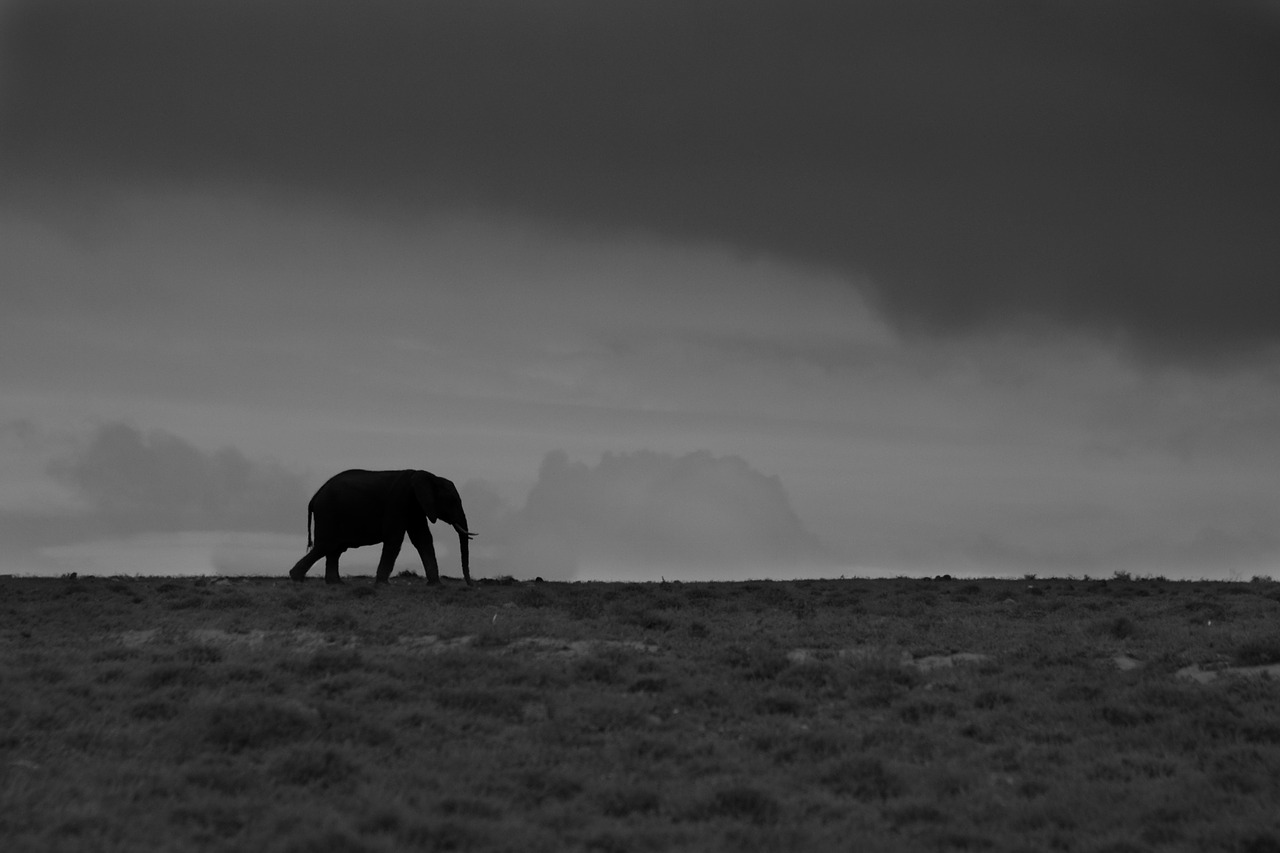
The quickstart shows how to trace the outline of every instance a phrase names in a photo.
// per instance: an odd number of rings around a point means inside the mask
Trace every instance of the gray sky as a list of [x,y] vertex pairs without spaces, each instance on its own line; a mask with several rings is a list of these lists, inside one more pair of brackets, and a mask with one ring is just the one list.
[[[422,467],[458,481],[479,531],[474,568],[580,577],[897,572],[1109,574],[1116,569],[1200,578],[1274,573],[1280,560],[1280,309],[1271,294],[1280,271],[1280,13],[1274,3],[1076,2],[386,2],[0,1],[0,499],[1,571],[286,570],[303,545],[306,495],[342,467]],[[652,541],[636,540],[635,518],[653,519]]]

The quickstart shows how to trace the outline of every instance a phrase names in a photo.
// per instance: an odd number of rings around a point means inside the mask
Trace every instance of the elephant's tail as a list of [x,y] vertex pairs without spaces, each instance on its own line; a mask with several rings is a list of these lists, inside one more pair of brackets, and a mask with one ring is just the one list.
[[312,530],[312,522],[313,510],[309,503],[307,513],[307,548],[311,549],[313,545]]

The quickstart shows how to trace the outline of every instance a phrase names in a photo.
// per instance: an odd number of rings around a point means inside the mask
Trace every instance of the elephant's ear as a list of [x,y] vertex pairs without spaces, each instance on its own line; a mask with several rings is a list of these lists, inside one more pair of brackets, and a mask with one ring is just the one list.
[[435,523],[439,516],[438,498],[436,492],[435,478],[432,474],[422,471],[416,471],[411,474],[411,487],[419,505],[430,522]]

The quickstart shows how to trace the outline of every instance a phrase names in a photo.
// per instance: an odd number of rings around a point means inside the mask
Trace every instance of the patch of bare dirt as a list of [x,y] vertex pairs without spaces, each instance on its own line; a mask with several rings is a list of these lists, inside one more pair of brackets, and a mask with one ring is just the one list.
[[[257,649],[267,645],[289,647],[302,652],[334,647],[350,648],[360,644],[356,636],[338,637],[311,630],[227,632],[214,628],[200,628],[177,635],[162,634],[159,629],[125,631],[115,637],[122,646],[131,647],[185,640],[203,645]],[[603,649],[620,649],[645,653],[656,653],[660,647],[653,643],[596,639],[576,640],[552,637],[523,637],[499,648],[508,651],[528,651],[537,657],[566,658],[581,657]],[[465,635],[447,638],[432,634],[420,635],[400,635],[388,650],[410,655],[434,655],[471,648],[477,640],[477,635]]]
[[1203,665],[1195,664],[1182,668],[1175,673],[1176,678],[1193,681],[1200,684],[1209,684],[1224,677],[1280,679],[1280,663],[1251,666]]
[[791,663],[800,665],[823,660],[838,660],[864,662],[876,662],[913,668],[925,672],[962,666],[979,664],[992,660],[989,655],[966,652],[915,657],[908,650],[897,651],[874,646],[856,646],[837,650],[794,649],[786,655]]

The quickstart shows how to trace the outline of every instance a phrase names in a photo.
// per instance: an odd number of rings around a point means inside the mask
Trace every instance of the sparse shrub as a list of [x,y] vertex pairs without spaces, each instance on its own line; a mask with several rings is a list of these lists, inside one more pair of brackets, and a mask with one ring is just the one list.
[[135,704],[130,709],[129,714],[133,719],[145,721],[169,720],[179,715],[179,709],[173,702],[162,699],[148,699]]
[[618,620],[621,624],[637,626],[645,630],[661,632],[669,632],[674,626],[673,621],[659,612],[648,608],[633,610],[623,610],[617,614]]
[[547,800],[566,801],[578,796],[583,791],[583,786],[577,779],[553,769],[529,771],[519,777],[522,787],[516,798],[536,806]]
[[601,812],[611,817],[626,817],[633,814],[656,814],[660,807],[660,798],[657,792],[647,787],[638,788],[621,788],[604,791],[598,798]]
[[220,662],[223,658],[223,651],[218,647],[206,644],[191,644],[181,647],[177,652],[177,660],[188,661],[197,664],[212,664]]
[[982,710],[991,710],[995,708],[1014,704],[1014,697],[1005,691],[999,690],[983,690],[974,697],[973,704],[975,708]]
[[403,820],[399,812],[386,808],[377,810],[360,819],[357,827],[361,834],[373,834],[394,833],[400,830]]
[[601,696],[582,703],[559,719],[564,725],[575,725],[586,730],[600,732],[610,732],[634,729],[646,725],[645,714],[633,698],[625,696]]
[[536,586],[528,586],[523,588],[515,595],[513,600],[519,607],[532,608],[539,608],[548,606],[552,603],[551,596],[547,594],[544,590]]
[[1125,639],[1130,637],[1134,634],[1135,628],[1134,623],[1127,617],[1121,616],[1112,621],[1107,628],[1108,633],[1117,639]]
[[365,662],[359,651],[352,649],[321,649],[313,654],[301,668],[304,673],[312,675],[329,675],[343,673],[365,668]]
[[1280,636],[1246,642],[1237,648],[1234,655],[1236,664],[1240,666],[1259,666],[1280,663]]
[[407,828],[401,833],[400,838],[414,849],[445,851],[479,849],[484,847],[488,839],[474,827],[451,820],[446,820],[438,823],[413,825]]
[[217,763],[200,764],[187,769],[183,777],[186,782],[198,788],[224,795],[244,794],[257,788],[261,780],[253,768],[246,768],[234,763],[227,762],[223,759]]
[[346,633],[354,631],[359,627],[359,620],[352,613],[344,611],[330,611],[316,619],[314,625],[317,630],[327,633]]
[[523,716],[523,709],[526,699],[510,691],[490,688],[468,688],[440,691],[433,696],[435,702],[443,709],[463,711],[467,713],[501,719],[512,722],[520,721]]
[[781,804],[769,793],[747,785],[735,785],[717,791],[709,797],[694,805],[691,816],[697,819],[713,819],[717,818],[744,821],[760,826],[770,825],[778,822],[782,812]]
[[1225,621],[1228,615],[1226,608],[1218,602],[1211,599],[1200,599],[1186,604],[1185,609],[1193,614],[1192,622],[1202,624],[1209,622]]
[[857,704],[864,707],[886,707],[905,694],[920,681],[920,675],[913,670],[909,670],[899,666],[876,662],[857,667],[851,680],[852,684],[850,693]]
[[365,689],[364,697],[366,701],[375,702],[398,702],[405,698],[406,694],[404,689],[397,683],[388,681],[374,684]]
[[745,677],[755,680],[772,680],[791,666],[790,660],[781,651],[774,649],[754,649],[736,645],[725,647],[719,656],[720,662],[733,669],[741,670]]
[[777,677],[777,685],[806,691],[815,690],[820,692],[825,696],[832,696],[842,694],[845,686],[845,673],[843,668],[838,667],[827,661],[818,660],[790,666]]
[[625,745],[624,754],[630,758],[642,763],[648,764],[667,760],[680,756],[683,752],[682,748],[676,740],[668,737],[660,736],[656,737],[642,737],[632,740]]
[[862,757],[838,762],[824,773],[820,781],[833,792],[862,801],[885,800],[899,796],[904,792],[905,786],[899,776],[891,771],[877,758]]
[[580,680],[604,683],[614,683],[618,680],[619,668],[617,663],[598,655],[593,655],[577,660],[573,666],[574,677]]
[[[327,830],[292,841],[284,849],[285,853],[366,853],[373,849],[346,833],[336,830]],[[454,847],[433,847],[428,849],[459,849]]]
[[1101,845],[1095,849],[1095,853],[1147,853],[1147,847],[1138,843],[1126,840],[1120,840]]
[[208,607],[212,609],[237,609],[250,607],[254,604],[254,600],[249,596],[242,592],[238,591],[232,591],[226,594],[214,596],[208,600]]
[[627,687],[629,693],[662,693],[668,688],[665,679],[658,677],[646,677],[638,679]]
[[764,714],[797,715],[807,707],[807,703],[800,697],[787,693],[772,693],[760,699],[756,706],[759,712]]
[[222,676],[225,681],[235,683],[251,684],[263,681],[266,677],[266,673],[262,669],[252,666],[229,666],[222,670]]
[[660,849],[656,844],[642,844],[641,835],[634,830],[618,832],[612,831],[595,832],[589,837],[585,839],[585,849],[591,853],[632,853],[637,850],[654,849]]
[[936,717],[953,718],[957,715],[957,708],[949,702],[919,701],[914,701],[900,708],[898,712],[900,720],[909,724],[918,724],[930,721]]
[[200,666],[191,662],[173,663],[160,663],[144,673],[141,679],[142,686],[150,690],[154,690],[167,687],[182,687],[187,688],[199,685],[206,681],[206,674]]
[[110,684],[124,679],[127,674],[127,670],[123,667],[110,667],[99,672],[94,678],[94,682],[100,684]]
[[308,735],[314,729],[319,714],[310,713],[295,705],[256,700],[237,701],[215,706],[208,711],[205,735],[205,740],[214,746],[233,752],[293,741]]
[[922,824],[943,823],[947,821],[947,816],[932,805],[925,803],[913,803],[891,811],[887,814],[894,827],[905,828],[917,827]]
[[124,647],[109,647],[95,652],[91,657],[92,662],[125,661],[137,658],[140,654],[138,650]]
[[302,747],[294,749],[275,762],[271,769],[271,775],[274,780],[287,784],[309,787],[326,787],[346,782],[358,776],[360,768],[344,755],[331,748]]
[[317,710],[318,726],[322,730],[321,739],[327,743],[338,744],[350,744],[360,746],[383,746],[395,741],[395,733],[382,723],[381,718],[363,713],[351,704],[343,702],[326,702],[321,704]]
[[1110,725],[1118,727],[1131,727],[1149,724],[1155,721],[1155,716],[1148,711],[1131,707],[1124,707],[1113,705],[1104,705],[1098,712],[1100,717]]
[[56,666],[46,666],[34,667],[28,674],[30,680],[44,684],[56,684],[64,682],[69,678],[66,671]]
[[501,816],[501,809],[493,803],[484,800],[468,798],[451,797],[443,800],[438,804],[438,812],[447,815],[474,818],[491,821]]
[[821,730],[781,736],[772,731],[756,737],[755,746],[758,750],[772,752],[774,761],[779,764],[803,763],[808,764],[855,751],[859,748],[848,733],[837,730]]
[[1280,853],[1280,839],[1275,835],[1264,833],[1259,833],[1242,838],[1239,847],[1240,853]]
[[233,836],[242,830],[248,817],[236,809],[218,805],[201,804],[200,806],[180,805],[172,809],[169,814],[169,820],[172,825],[181,827],[207,837],[226,838]]
[[512,634],[506,623],[500,626],[493,622],[489,622],[474,637],[470,647],[477,649],[490,649],[503,648],[509,645],[513,639]]
[[940,798],[950,798],[962,796],[974,786],[972,771],[965,773],[945,767],[926,773],[926,786],[931,793]]

